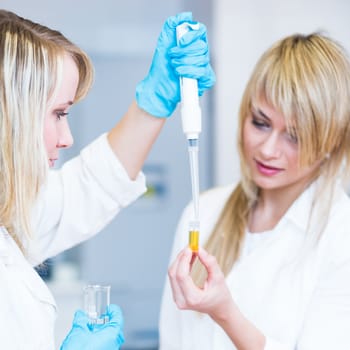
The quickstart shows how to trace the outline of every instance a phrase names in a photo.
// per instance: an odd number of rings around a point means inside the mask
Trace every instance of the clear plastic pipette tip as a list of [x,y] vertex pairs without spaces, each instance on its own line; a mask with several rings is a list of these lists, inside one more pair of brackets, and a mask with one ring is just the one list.
[[192,193],[194,212],[194,221],[200,222],[199,221],[199,180],[198,157],[198,139],[190,139],[189,142],[189,148],[188,146],[190,165],[191,181],[192,189]]

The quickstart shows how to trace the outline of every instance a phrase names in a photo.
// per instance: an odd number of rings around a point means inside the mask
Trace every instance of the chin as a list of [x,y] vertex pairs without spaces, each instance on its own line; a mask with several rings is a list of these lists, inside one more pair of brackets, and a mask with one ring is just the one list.
[[271,178],[267,179],[263,179],[260,177],[256,177],[252,179],[256,186],[259,188],[266,190],[271,190],[283,187],[286,184],[281,184],[280,181],[276,181],[276,179]]

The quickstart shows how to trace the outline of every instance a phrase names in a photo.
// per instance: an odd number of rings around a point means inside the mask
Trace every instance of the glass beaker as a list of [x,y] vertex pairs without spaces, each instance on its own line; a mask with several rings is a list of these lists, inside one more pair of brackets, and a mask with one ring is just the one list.
[[107,308],[110,303],[110,285],[88,285],[83,288],[83,294],[84,310],[87,314],[90,320],[90,324],[103,324],[109,321],[109,317],[107,313]]

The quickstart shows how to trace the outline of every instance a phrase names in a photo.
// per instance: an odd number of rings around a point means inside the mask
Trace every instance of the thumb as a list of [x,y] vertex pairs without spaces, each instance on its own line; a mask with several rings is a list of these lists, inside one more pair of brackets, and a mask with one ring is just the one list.
[[173,16],[169,17],[166,22],[166,25],[170,26],[168,27],[173,29],[175,28],[180,24],[184,22],[192,22],[192,12],[183,12]]
[[120,326],[120,328],[122,328],[124,324],[123,314],[121,309],[118,305],[114,304],[110,304],[107,308],[107,313],[110,319],[110,322],[112,322]]
[[88,329],[89,319],[85,312],[81,310],[77,310],[74,315],[73,322],[73,327],[77,328],[78,327],[84,329]]
[[163,47],[167,49],[169,49],[175,46],[177,46],[176,35],[176,27],[180,24],[187,21],[192,21],[192,13],[190,12],[184,12],[178,14],[174,16],[168,17],[168,18],[163,26],[161,33],[158,39],[158,48]]

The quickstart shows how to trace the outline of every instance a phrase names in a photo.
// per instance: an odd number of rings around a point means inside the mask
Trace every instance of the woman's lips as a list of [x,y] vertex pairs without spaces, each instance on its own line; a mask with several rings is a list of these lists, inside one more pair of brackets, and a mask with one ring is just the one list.
[[269,166],[256,160],[255,160],[257,167],[258,171],[263,175],[268,176],[273,176],[283,171],[283,169]]
[[54,159],[49,159],[49,166],[50,168],[54,167],[55,162],[57,159],[58,158]]

